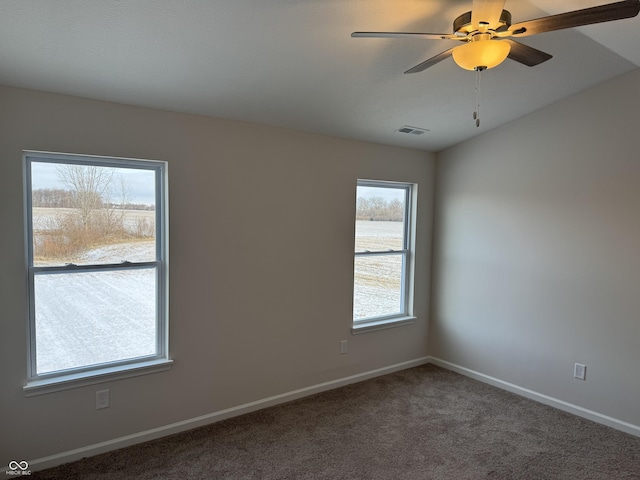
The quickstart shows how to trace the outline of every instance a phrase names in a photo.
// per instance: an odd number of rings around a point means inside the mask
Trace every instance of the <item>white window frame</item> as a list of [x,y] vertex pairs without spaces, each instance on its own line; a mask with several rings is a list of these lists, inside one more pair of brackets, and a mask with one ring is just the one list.
[[[31,151],[23,151],[26,258],[26,264],[28,287],[28,335],[27,382],[23,389],[25,396],[36,395],[123,378],[168,370],[173,362],[169,359],[168,336],[168,223],[167,162],[162,161]],[[32,184],[31,167],[34,162],[43,163],[66,164],[149,170],[155,172],[155,221],[156,257],[155,261],[139,262],[125,262],[114,264],[94,264],[80,265],[68,264],[56,266],[34,266],[33,254]],[[35,302],[35,275],[58,274],[84,272],[132,270],[153,267],[156,273],[156,354],[147,356],[114,361],[102,364],[85,366],[53,372],[37,373],[36,355]]]
[[[357,257],[378,256],[401,256],[402,262],[400,312],[387,315],[361,318],[352,320],[352,333],[357,334],[415,323],[416,318],[413,314],[413,281],[414,259],[414,246],[413,235],[415,219],[414,215],[415,207],[416,185],[410,183],[387,181],[358,179],[356,187],[366,187],[399,189],[404,190],[405,206],[403,222],[403,244],[401,249],[397,250],[369,251],[355,252],[355,235],[354,239],[354,269]],[[354,276],[354,293],[355,291],[355,274]]]

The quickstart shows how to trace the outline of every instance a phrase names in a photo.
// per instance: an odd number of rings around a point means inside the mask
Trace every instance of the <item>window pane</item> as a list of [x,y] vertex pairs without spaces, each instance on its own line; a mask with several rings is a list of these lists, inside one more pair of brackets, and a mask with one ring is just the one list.
[[355,252],[372,251],[385,251],[390,249],[397,250],[403,249],[404,241],[403,242],[404,232],[403,222],[389,221],[374,221],[356,220],[356,231]]
[[155,170],[134,168],[116,168],[107,166],[41,162],[33,161],[31,165],[32,221],[34,257],[33,266],[62,265],[66,263],[85,264],[119,263],[124,260],[132,262],[156,261],[155,229]]
[[356,229],[355,252],[361,252],[366,250],[373,251],[399,250],[404,248],[404,220],[406,197],[406,190],[402,188],[388,188],[357,186],[356,216]]
[[393,254],[392,255],[360,256],[355,257],[354,280],[354,320],[402,313],[401,297],[403,265],[404,254]]
[[122,360],[156,354],[156,268],[91,272],[76,272],[56,274],[36,274],[34,278],[37,374]]

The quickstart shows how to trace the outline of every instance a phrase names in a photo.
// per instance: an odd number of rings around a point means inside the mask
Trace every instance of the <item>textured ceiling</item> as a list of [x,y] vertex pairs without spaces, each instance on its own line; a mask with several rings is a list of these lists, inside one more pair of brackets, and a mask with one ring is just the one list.
[[[482,75],[482,125],[476,129],[471,117],[475,102],[474,73],[460,69],[449,59],[419,74],[405,75],[401,72],[457,43],[430,40],[350,38],[352,30],[450,32],[452,19],[471,8],[470,0],[59,0],[0,0],[0,84],[16,86],[188,113],[236,119],[374,142],[438,151],[601,82],[640,67],[640,17],[620,21],[526,37],[520,41],[555,55],[551,60],[532,69],[509,60]],[[506,0],[515,22],[609,2],[586,0]],[[430,130],[421,136],[396,133],[405,124]]]

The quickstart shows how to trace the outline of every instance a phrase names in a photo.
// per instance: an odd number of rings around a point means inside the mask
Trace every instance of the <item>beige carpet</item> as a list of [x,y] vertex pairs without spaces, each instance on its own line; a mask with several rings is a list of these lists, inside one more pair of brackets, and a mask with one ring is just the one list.
[[158,440],[90,458],[34,474],[35,479],[121,480],[126,479],[382,479],[386,480],[423,479],[502,479],[623,480],[640,479],[640,438],[632,436],[540,404],[431,365],[426,365],[370,380]]

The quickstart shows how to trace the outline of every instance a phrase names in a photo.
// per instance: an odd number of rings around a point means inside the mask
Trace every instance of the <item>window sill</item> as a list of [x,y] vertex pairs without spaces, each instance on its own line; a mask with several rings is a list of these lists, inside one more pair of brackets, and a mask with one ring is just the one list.
[[93,370],[89,372],[73,373],[62,375],[52,378],[30,381],[23,388],[24,395],[28,397],[50,393],[115,380],[170,370],[173,360],[162,359],[138,363],[134,365],[130,364]]
[[410,316],[400,317],[389,319],[374,321],[353,325],[352,330],[352,334],[359,334],[374,331],[414,324],[416,320],[416,317]]

